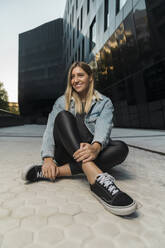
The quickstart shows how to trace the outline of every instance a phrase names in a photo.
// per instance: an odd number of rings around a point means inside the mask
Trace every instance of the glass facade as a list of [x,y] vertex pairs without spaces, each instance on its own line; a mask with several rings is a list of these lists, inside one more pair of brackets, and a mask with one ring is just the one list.
[[[159,25],[156,21],[154,25],[150,25],[151,21],[153,23],[153,18],[155,19],[151,12],[148,14],[148,7],[152,8],[153,4],[146,6],[145,1],[141,0],[134,7],[127,17],[124,19],[116,30],[107,41],[99,52],[95,55],[95,63],[93,63],[95,68],[95,75],[97,88],[112,99],[116,111],[114,120],[115,126],[141,128],[154,128],[165,129],[165,48],[161,45],[158,47],[154,40],[159,37],[152,36],[154,35],[153,28],[158,32],[158,28],[153,27]],[[163,8],[163,2],[159,1],[155,6],[157,5],[157,9],[161,10],[161,4]],[[165,22],[165,18],[162,15],[161,24]],[[158,41],[160,43],[165,37],[163,37]],[[158,34],[162,36],[164,34],[160,33]]]
[[[82,30],[80,30],[79,35],[75,42],[75,46],[65,68],[68,69],[72,61],[79,60],[83,60],[91,64],[95,75],[96,88],[104,94],[111,98],[115,107],[114,124],[119,127],[146,128],[154,128],[165,129],[165,49],[164,45],[165,41],[165,6],[163,0],[151,1],[153,0],[103,0],[95,1],[81,0],[79,4],[76,15],[76,20],[81,19],[81,7],[84,11],[84,21]],[[64,14],[64,20],[67,18]]]

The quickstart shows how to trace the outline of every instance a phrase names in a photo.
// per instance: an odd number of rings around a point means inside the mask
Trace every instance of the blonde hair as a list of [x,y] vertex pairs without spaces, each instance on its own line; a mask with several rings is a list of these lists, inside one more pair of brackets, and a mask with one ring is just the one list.
[[84,112],[87,113],[90,109],[91,104],[93,95],[95,95],[94,90],[94,81],[93,74],[92,70],[88,64],[84,62],[74,62],[71,66],[68,73],[68,78],[67,87],[65,93],[65,109],[68,111],[70,107],[71,98],[73,97],[75,101],[75,112],[78,113],[82,113],[83,109],[82,108],[82,102],[80,98],[78,93],[74,90],[71,84],[71,80],[72,72],[74,68],[79,67],[83,69],[88,75],[91,79],[89,86],[89,88],[86,96],[86,100],[84,108]]

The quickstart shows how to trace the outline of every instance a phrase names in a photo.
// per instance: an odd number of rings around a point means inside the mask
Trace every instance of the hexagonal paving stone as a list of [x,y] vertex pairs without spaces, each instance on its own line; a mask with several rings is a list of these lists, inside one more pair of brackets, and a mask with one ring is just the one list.
[[3,240],[3,237],[0,233],[0,248],[2,243]]
[[0,199],[7,200],[7,199],[11,199],[15,198],[15,194],[13,193],[5,192],[7,193],[1,193],[0,195]]
[[26,191],[18,193],[17,192],[17,197],[20,198],[25,199],[23,200],[32,199],[36,199],[36,194],[37,196],[36,192],[31,192]]
[[42,216],[29,216],[31,217],[27,217],[21,221],[21,226],[29,230],[33,230],[34,231],[38,230],[42,228],[46,225],[47,225],[47,218]]
[[65,204],[66,204],[66,198],[58,197],[60,196],[55,196],[54,198],[52,197],[46,199],[47,204],[52,206],[59,207]]
[[141,216],[138,216],[137,218],[130,220],[132,219],[126,219],[124,218],[129,218],[127,217],[123,218],[123,220],[120,224],[119,226],[121,231],[121,232],[126,231],[130,232],[130,233],[134,234],[138,233],[140,235],[142,234],[144,230],[144,226],[142,222],[141,222],[139,217]]
[[97,200],[94,202],[89,201],[82,202],[80,206],[81,206],[81,210],[84,212],[92,213],[96,213],[101,211],[101,212],[105,211],[105,210],[101,203],[100,204]]
[[160,230],[159,226],[157,226],[157,230],[156,231],[156,226],[152,229],[154,230],[146,230],[146,227],[143,234],[142,235],[142,236],[146,242],[148,244],[149,248],[154,248],[159,247],[161,248],[165,246],[165,231],[164,233],[165,228],[162,229],[164,230]]
[[43,243],[53,245],[58,243],[56,242],[58,242],[64,239],[63,231],[60,230],[54,227],[49,227],[45,228],[39,232],[38,239],[38,243]]
[[46,204],[46,200],[44,199],[36,198],[32,198],[34,199],[27,199],[26,203],[28,207],[29,206],[36,206]]
[[101,211],[97,213],[96,214],[97,218],[98,216],[99,222],[103,222],[106,221],[112,223],[110,224],[115,223],[119,221],[119,217],[113,214],[106,210],[105,211]]
[[13,209],[12,214],[13,217],[16,218],[21,218],[30,216],[34,214],[35,210],[33,208],[23,207],[19,207],[21,208]]
[[[37,244],[35,243],[33,244],[29,244],[31,245],[26,246],[26,248],[47,248],[44,243],[44,245]],[[50,247],[49,245],[48,248]]]
[[[91,240],[87,241],[86,241],[82,247],[85,248],[101,248],[99,247],[104,248],[116,248],[116,247],[112,239],[108,239],[97,237]],[[119,245],[118,247],[120,247]]]
[[54,247],[59,248],[77,248],[81,247],[81,242],[76,241],[78,242],[69,239],[67,240],[66,238],[65,240],[61,242]]
[[36,214],[38,215],[47,217],[52,216],[58,212],[58,208],[53,206],[42,206],[44,207],[41,206],[34,209],[36,209]]
[[79,224],[89,225],[90,226],[95,223],[96,223],[98,219],[96,215],[96,214],[87,213],[81,212],[83,213],[80,213],[75,216],[74,217],[75,222]]
[[57,196],[56,192],[50,191],[46,190],[48,191],[38,192],[37,193],[37,197],[46,199],[55,198]]
[[118,247],[120,247],[122,243],[122,248],[133,248],[131,247],[138,248],[142,248],[147,247],[147,243],[139,236],[133,235],[128,232],[123,232],[118,236],[116,237],[115,242],[116,243]]
[[9,186],[1,184],[0,185],[0,193],[3,193],[8,191],[9,187]]
[[67,237],[73,240],[80,241],[82,241],[86,239],[92,235],[91,229],[89,227],[82,225],[76,224],[72,224],[74,225],[71,225],[65,228],[65,233]]
[[1,219],[0,222],[0,233],[2,233],[2,234],[10,230],[19,226],[19,221],[20,220],[16,219],[10,217],[6,217],[8,218]]
[[118,224],[114,224],[114,222],[112,226],[111,222],[100,222],[93,226],[92,230],[93,230],[94,233],[95,231],[96,236],[100,236],[100,235],[104,236],[108,238],[112,237],[112,238],[118,235],[119,235],[120,231],[120,230],[117,225]]
[[73,217],[70,215],[63,213],[56,213],[56,214],[50,217],[48,217],[48,224],[54,226],[64,227],[69,225],[72,224],[73,220]]
[[73,215],[79,213],[81,210],[79,206],[75,204],[67,203],[65,204],[64,204],[60,206],[59,207],[59,211],[62,213],[70,214]]
[[33,236],[32,232],[30,232],[26,230],[17,229],[12,231],[11,231],[5,234],[4,237],[3,246],[6,248],[6,247],[11,248],[9,247],[16,248],[21,248],[27,245],[32,242]]
[[10,210],[8,209],[0,208],[0,218],[2,218],[6,217],[10,214]]
[[5,200],[4,204],[3,202],[3,207],[11,208],[15,208],[21,206],[23,206],[25,202],[25,200],[21,200],[16,198],[13,199]]

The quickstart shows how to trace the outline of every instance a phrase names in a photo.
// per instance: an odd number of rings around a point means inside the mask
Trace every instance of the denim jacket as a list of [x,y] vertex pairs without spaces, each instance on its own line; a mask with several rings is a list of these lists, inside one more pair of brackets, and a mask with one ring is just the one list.
[[[111,100],[107,97],[97,91],[95,91],[99,99],[98,101],[95,96],[93,96],[92,103],[89,112],[85,115],[85,119],[84,122],[86,126],[93,135],[94,137],[92,143],[97,142],[98,142],[102,145],[102,149],[104,149],[108,144],[110,140],[110,136],[113,125],[112,119],[113,117],[113,111],[114,109]],[[41,156],[42,158],[47,157],[54,157],[55,150],[55,146],[53,134],[54,122],[57,115],[60,111],[65,110],[65,96],[63,95],[57,99],[53,107],[52,111],[49,115],[47,125],[44,133],[42,146],[41,151]],[[75,117],[75,102],[73,98],[72,97],[69,112],[71,112]]]

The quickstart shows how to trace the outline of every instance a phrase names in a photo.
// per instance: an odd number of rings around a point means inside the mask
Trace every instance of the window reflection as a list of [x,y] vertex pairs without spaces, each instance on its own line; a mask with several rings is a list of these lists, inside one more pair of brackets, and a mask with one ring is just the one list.
[[96,43],[96,17],[95,17],[92,22],[90,26],[90,31],[89,29],[90,34],[89,41],[90,53],[94,47]]
[[137,40],[140,54],[141,59],[141,63],[142,67],[147,66],[148,66],[148,63],[152,63],[152,50],[150,36],[148,24],[148,20],[147,16],[146,9],[145,1],[139,1],[139,2],[134,9],[134,16],[136,31]]
[[[120,25],[107,41],[102,48],[96,55],[94,60],[90,63],[94,71],[96,86],[97,89],[112,99],[116,112],[115,110],[114,122],[116,126],[131,127],[158,128],[162,128],[165,123],[163,123],[163,114],[165,111],[164,103],[165,95],[165,48],[164,44],[165,30],[164,32],[165,17],[162,10],[165,9],[165,5],[163,5],[163,0],[153,1],[140,0],[135,6],[131,12]],[[119,2],[124,5],[126,1]],[[148,9],[145,8],[147,3]]]

